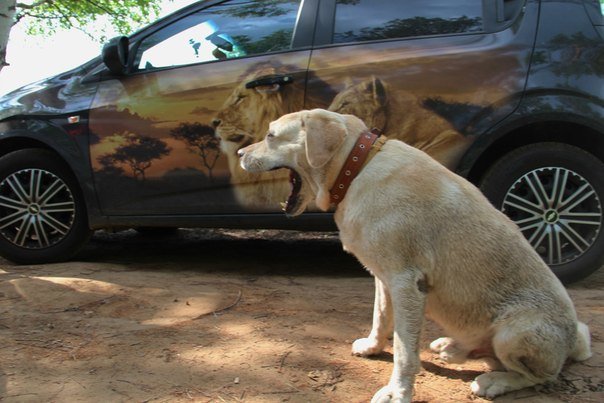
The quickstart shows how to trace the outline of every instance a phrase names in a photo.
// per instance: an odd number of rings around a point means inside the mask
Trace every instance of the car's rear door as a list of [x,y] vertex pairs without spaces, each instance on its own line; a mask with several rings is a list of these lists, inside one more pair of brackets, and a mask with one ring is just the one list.
[[303,108],[305,83],[310,54],[316,1],[286,0],[231,1],[204,1],[179,17],[162,21],[131,39],[130,71],[126,76],[108,78],[101,82],[90,113],[91,145],[91,163],[100,204],[105,215],[174,215],[225,214],[246,211],[279,211],[278,199],[270,204],[265,192],[276,191],[284,200],[288,182],[283,176],[249,177],[237,165],[236,150],[265,133],[268,123],[282,113]]
[[383,129],[390,138],[398,138],[426,151],[454,170],[461,156],[480,133],[513,111],[518,104],[525,85],[535,34],[538,12],[538,2],[529,0],[470,0],[448,1],[420,0],[328,0],[322,2],[310,67],[313,77],[306,88],[308,99],[325,90],[326,82],[336,94],[329,107],[335,111],[354,114],[364,119],[367,125]]

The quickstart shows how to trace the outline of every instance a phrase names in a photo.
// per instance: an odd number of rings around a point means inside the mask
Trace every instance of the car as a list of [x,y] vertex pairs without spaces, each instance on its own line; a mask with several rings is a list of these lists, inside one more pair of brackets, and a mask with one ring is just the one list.
[[100,56],[70,71],[15,90],[0,99],[0,255],[18,264],[32,264],[71,259],[87,241],[92,231],[107,228],[158,228],[201,227],[335,230],[331,214],[315,210],[291,221],[279,211],[279,202],[286,200],[290,187],[287,169],[252,175],[239,168],[237,150],[263,138],[269,122],[286,113],[318,107],[359,116],[368,125],[420,149],[478,186],[495,206],[506,212],[557,276],[568,283],[585,277],[604,264],[603,200],[604,188],[604,21],[600,1],[466,0],[433,3],[420,0],[232,0],[197,2],[155,22],[137,32],[108,41]]

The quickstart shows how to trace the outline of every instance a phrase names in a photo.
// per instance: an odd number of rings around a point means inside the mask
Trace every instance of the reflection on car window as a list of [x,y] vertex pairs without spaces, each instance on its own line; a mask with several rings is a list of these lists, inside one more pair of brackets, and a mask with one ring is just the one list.
[[482,0],[459,0],[455,1],[433,0],[337,0],[336,17],[333,42],[338,43],[378,40],[396,38],[474,32],[482,31]]
[[280,51],[290,49],[299,6],[301,0],[261,0],[257,1],[235,0],[212,6],[190,15],[144,39],[138,49],[134,65],[140,70],[145,70],[242,57],[249,55]]

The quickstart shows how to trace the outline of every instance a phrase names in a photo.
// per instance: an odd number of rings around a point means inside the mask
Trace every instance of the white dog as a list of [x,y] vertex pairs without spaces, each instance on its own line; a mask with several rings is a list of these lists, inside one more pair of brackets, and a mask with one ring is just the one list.
[[[497,365],[498,370],[479,375],[471,385],[473,393],[488,398],[555,379],[567,359],[584,360],[590,356],[589,330],[585,324],[578,322],[573,305],[565,289],[532,248],[512,221],[492,206],[476,187],[448,170],[424,153],[399,141],[376,140],[357,117],[319,110],[288,114],[271,123],[266,138],[239,151],[242,167],[252,173],[287,167],[291,171],[292,189],[284,210],[290,216],[300,215],[312,199],[323,211],[336,204],[335,218],[344,248],[355,255],[375,277],[376,289],[373,325],[370,336],[354,341],[352,354],[365,356],[380,353],[394,330],[394,366],[390,382],[375,394],[373,402],[411,402],[415,374],[420,370],[419,337],[424,314],[440,324],[450,337],[437,339],[430,346],[447,363],[460,363],[469,358],[484,358]],[[369,159],[362,168],[354,168],[365,158]],[[363,154],[369,148],[373,155]]]

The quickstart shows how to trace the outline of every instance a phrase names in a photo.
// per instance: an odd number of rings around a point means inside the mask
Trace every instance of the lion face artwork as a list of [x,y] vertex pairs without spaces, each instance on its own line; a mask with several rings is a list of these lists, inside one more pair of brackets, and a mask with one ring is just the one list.
[[410,92],[402,91],[391,91],[388,85],[378,78],[372,77],[355,85],[349,78],[346,82],[345,87],[333,100],[328,109],[335,112],[354,115],[360,118],[369,127],[374,127],[380,129],[390,138],[402,140],[406,143],[424,151],[449,168],[454,168],[464,152],[470,144],[469,140],[456,130],[451,123],[436,113],[424,107],[419,98]]
[[247,89],[245,84],[256,78],[290,73],[288,66],[264,63],[254,66],[243,75],[240,83],[233,91],[227,99],[213,121],[216,134],[220,139],[222,152],[226,155],[231,176],[230,180],[239,203],[248,208],[264,208],[275,205],[286,198],[289,192],[288,172],[284,170],[273,171],[260,174],[251,174],[245,171],[239,166],[237,152],[240,148],[262,140],[268,129],[269,123],[285,114],[303,109],[304,103],[304,89],[303,84],[292,83],[286,86],[266,86]]

